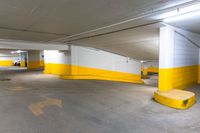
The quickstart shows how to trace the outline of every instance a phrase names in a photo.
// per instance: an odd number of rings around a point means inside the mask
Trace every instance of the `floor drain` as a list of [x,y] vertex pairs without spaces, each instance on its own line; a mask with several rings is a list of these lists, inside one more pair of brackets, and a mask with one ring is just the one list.
[[10,81],[12,79],[6,78],[4,79],[0,79],[0,81]]

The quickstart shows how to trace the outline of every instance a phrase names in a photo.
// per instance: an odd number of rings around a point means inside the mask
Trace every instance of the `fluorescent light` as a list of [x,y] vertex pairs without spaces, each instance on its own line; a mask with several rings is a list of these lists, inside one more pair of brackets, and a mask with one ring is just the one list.
[[162,14],[156,17],[156,19],[162,19],[170,17],[172,17],[179,14],[178,10],[172,10],[174,11],[170,11]]
[[193,18],[198,16],[199,18],[200,14],[200,11],[195,11],[197,12],[193,12],[185,14],[172,17],[164,19],[163,21],[165,22],[169,22],[167,23],[172,22],[179,21]]
[[174,10],[167,12],[157,16],[156,19],[164,19],[163,21],[165,22],[181,20],[186,18],[189,17],[194,17],[195,15],[199,15],[200,13],[200,3],[195,3],[197,4],[190,5],[183,7],[178,8]]
[[11,54],[15,54],[15,51],[11,51]]
[[18,50],[16,51],[11,51],[11,54],[16,54],[17,52],[17,54],[25,52],[25,51]]
[[196,11],[200,10],[200,3],[199,3],[197,4],[196,4],[185,7],[179,9],[180,14],[182,14]]
[[142,60],[139,62],[143,63],[146,62]]
[[22,51],[21,50],[17,50],[16,53],[21,53]]

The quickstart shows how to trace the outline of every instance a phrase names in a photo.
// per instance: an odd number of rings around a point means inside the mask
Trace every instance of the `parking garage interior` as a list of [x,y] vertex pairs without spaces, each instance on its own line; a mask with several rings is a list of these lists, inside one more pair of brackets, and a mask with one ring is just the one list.
[[175,133],[179,132],[188,133],[198,133],[200,129],[200,119],[198,116],[200,109],[200,85],[200,71],[199,67],[200,61],[200,2],[197,0],[169,0],[165,1],[159,0],[111,1],[89,0],[84,1],[78,0],[35,0],[37,1],[23,0],[14,1],[6,0],[0,1],[0,64],[0,132],[5,133],[122,133],[142,133],[146,132],[151,133]]

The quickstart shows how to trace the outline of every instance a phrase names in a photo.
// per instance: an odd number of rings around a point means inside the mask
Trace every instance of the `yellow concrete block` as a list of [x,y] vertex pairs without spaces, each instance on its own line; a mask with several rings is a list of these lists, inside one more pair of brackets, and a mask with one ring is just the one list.
[[173,90],[162,92],[163,91],[158,91],[154,92],[154,100],[161,104],[174,108],[179,109],[186,109],[192,106],[195,102],[195,94],[191,92],[181,90],[171,89]]

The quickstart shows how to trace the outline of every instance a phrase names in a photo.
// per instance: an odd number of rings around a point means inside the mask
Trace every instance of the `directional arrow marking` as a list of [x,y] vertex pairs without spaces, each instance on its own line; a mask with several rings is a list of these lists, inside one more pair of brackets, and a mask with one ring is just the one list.
[[36,116],[42,115],[44,113],[43,110],[45,107],[54,106],[58,106],[56,107],[62,108],[62,101],[58,99],[53,99],[49,98],[46,100],[34,103],[30,105],[29,106],[28,108],[30,109],[32,113]]

